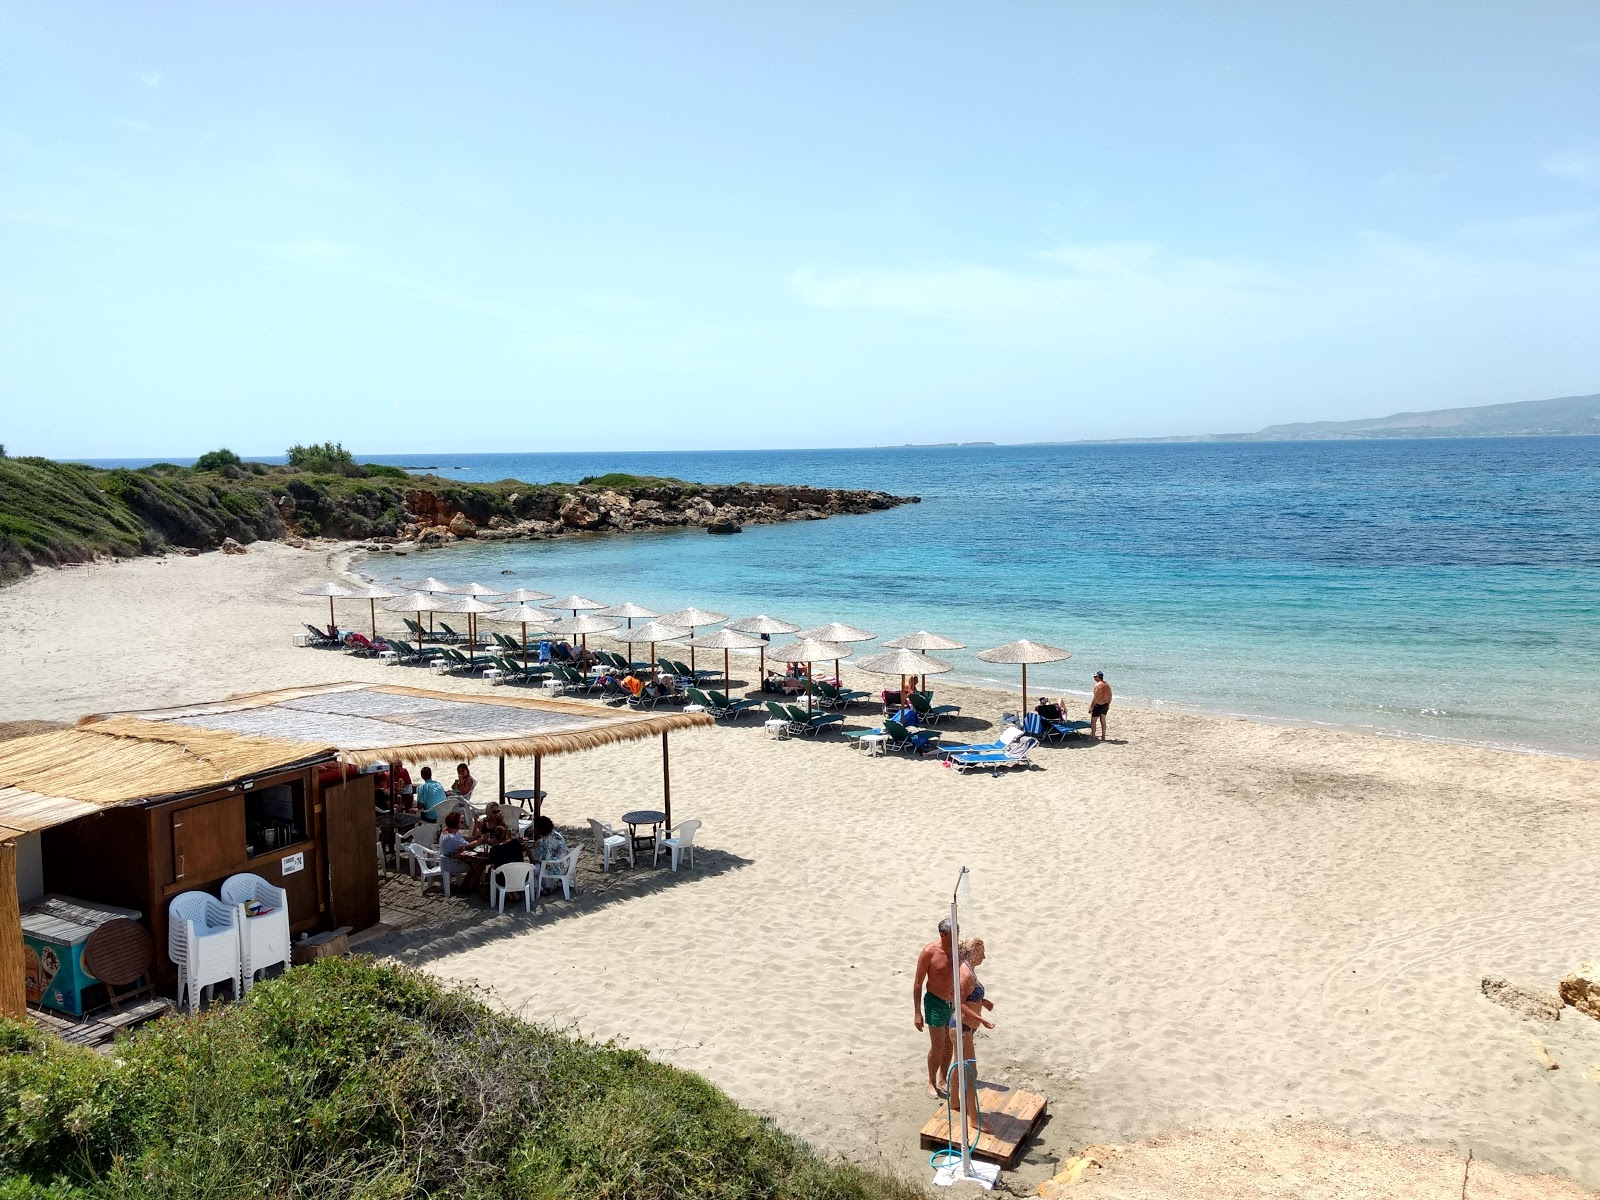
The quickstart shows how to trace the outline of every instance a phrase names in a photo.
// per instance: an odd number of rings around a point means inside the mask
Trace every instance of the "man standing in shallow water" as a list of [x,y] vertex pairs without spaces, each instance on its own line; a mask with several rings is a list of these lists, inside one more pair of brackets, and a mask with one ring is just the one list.
[[[914,1026],[919,1032],[925,1029],[931,1039],[927,1055],[928,1093],[931,1098],[937,1098],[952,1061],[953,1045],[950,1021],[954,1011],[954,998],[950,995],[952,960],[956,952],[952,945],[950,920],[940,920],[938,927],[939,938],[923,948],[918,958],[913,986]],[[968,974],[969,970],[963,963],[962,971]]]
[[1099,740],[1104,741],[1106,737],[1106,717],[1112,701],[1112,689],[1106,681],[1102,672],[1097,671],[1094,675],[1094,681],[1090,707],[1090,737],[1094,736],[1097,721],[1099,728]]

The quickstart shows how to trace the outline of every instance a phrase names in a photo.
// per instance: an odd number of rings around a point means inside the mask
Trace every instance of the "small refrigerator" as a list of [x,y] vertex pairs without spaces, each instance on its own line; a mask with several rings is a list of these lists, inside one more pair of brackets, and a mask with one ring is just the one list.
[[21,918],[24,946],[26,997],[28,1002],[75,1016],[84,1015],[84,993],[99,982],[82,967],[82,946],[97,926],[116,918],[138,919],[142,914],[136,910],[91,902],[56,894],[48,894],[22,907]]

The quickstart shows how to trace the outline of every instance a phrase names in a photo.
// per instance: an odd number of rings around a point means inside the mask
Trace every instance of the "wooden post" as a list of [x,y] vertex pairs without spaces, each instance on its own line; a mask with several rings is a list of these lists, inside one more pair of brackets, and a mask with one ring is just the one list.
[[12,841],[0,842],[0,1015],[19,1020],[27,1020],[25,981],[24,946],[21,926],[16,871],[16,843]]
[[535,761],[534,787],[535,795],[535,817],[541,813],[542,797],[541,770],[542,762],[542,756],[535,754]]
[[662,738],[663,796],[667,831],[670,833],[673,824],[672,817],[668,732],[663,731]]
[[503,807],[506,801],[506,762],[504,754],[499,756],[499,802]]

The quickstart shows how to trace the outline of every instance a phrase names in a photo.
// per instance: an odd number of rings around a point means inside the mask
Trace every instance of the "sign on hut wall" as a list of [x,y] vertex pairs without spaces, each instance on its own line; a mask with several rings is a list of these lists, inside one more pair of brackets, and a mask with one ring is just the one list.
[[281,875],[285,876],[299,872],[304,869],[304,852],[298,852],[281,858],[280,867]]

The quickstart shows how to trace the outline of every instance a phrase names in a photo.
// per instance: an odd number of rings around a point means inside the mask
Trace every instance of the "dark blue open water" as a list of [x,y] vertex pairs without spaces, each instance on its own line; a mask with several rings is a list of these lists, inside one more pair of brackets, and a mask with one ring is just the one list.
[[[922,495],[924,503],[878,514],[753,528],[731,538],[694,531],[546,543],[469,545],[438,555],[377,563],[379,576],[426,573],[638,602],[663,611],[689,604],[742,615],[761,610],[802,623],[839,619],[890,637],[927,627],[979,648],[1024,636],[1072,648],[1069,663],[1030,670],[1030,683],[1085,692],[1090,672],[1102,668],[1123,697],[1220,711],[1583,753],[1600,752],[1600,438],[1544,438],[1295,443],[1125,444],[716,453],[372,456],[466,480],[569,480],[616,470],[719,482],[776,482],[874,488]],[[963,676],[1015,683],[1015,673],[977,662],[970,651],[946,654]]]

